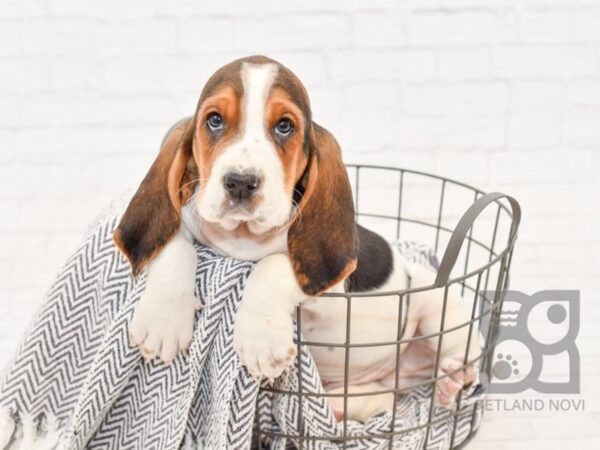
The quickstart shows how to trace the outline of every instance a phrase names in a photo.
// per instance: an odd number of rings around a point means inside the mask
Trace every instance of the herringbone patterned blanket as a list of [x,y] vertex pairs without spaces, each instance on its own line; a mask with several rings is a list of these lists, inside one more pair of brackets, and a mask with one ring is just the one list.
[[[198,312],[194,338],[188,353],[180,356],[167,368],[158,362],[145,363],[137,350],[128,345],[128,325],[145,284],[145,275],[133,279],[128,264],[113,244],[112,233],[118,222],[118,214],[112,214],[95,225],[61,271],[11,363],[4,372],[0,384],[0,449],[62,449],[153,450],[250,448],[254,420],[260,420],[261,429],[298,434],[298,397],[259,391],[259,386],[239,363],[232,346],[233,321],[245,281],[253,264],[219,256],[209,248],[198,245],[197,293],[206,306]],[[394,448],[421,449],[426,433],[417,427],[427,422],[429,413],[429,390],[420,388],[399,400],[395,428],[412,430],[396,440]],[[309,436],[341,436],[344,430],[336,421],[325,398],[303,397],[303,434]],[[450,446],[453,418],[443,419],[449,411],[435,408],[432,414],[437,422],[428,436],[429,449],[446,449]],[[349,422],[346,434],[355,436],[390,432],[391,415],[383,412],[363,424]],[[323,392],[315,364],[307,350],[302,353],[302,384],[304,392]],[[470,409],[458,417],[454,445],[469,436],[472,413]],[[389,448],[386,437],[371,437],[352,443],[347,448],[370,449]],[[404,244],[400,247],[404,254],[429,265],[433,259],[422,247]],[[294,367],[289,374],[276,382],[280,389],[298,389],[298,370]],[[263,444],[278,449],[294,447],[296,441],[263,436]],[[339,445],[329,440],[308,440],[303,448],[337,449]],[[462,401],[474,404],[477,398],[469,398]],[[476,410],[474,416],[478,425],[480,413]]]

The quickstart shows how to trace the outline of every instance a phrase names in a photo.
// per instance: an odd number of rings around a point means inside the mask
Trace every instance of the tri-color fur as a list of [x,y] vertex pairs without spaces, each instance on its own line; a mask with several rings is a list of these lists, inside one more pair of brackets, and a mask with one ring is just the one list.
[[[180,122],[169,133],[156,160],[131,201],[114,235],[115,241],[131,263],[134,275],[148,267],[147,288],[136,308],[130,328],[131,344],[140,346],[145,358],[159,357],[168,362],[189,345],[193,330],[194,309],[200,304],[194,296],[195,251],[190,240],[195,239],[225,255],[257,262],[247,281],[235,321],[233,341],[240,360],[252,374],[273,379],[291,365],[296,354],[292,316],[298,304],[303,301],[304,335],[310,341],[334,342],[345,339],[346,308],[344,299],[315,299],[318,294],[329,291],[392,291],[405,288],[408,268],[399,254],[380,236],[356,224],[351,189],[338,144],[333,135],[313,121],[307,91],[291,70],[261,55],[233,61],[216,72],[205,85],[193,117]],[[396,346],[352,349],[348,373],[343,351],[318,347],[311,349],[322,378],[330,389],[335,389],[347,372],[352,390],[389,383],[395,374]],[[351,342],[374,342],[396,340],[398,316],[398,297],[390,296],[353,299]],[[436,394],[440,403],[448,403],[464,383],[472,379],[472,372],[455,370],[468,341],[464,329],[443,340],[441,369],[450,373]],[[405,337],[435,332],[441,320],[440,290],[429,295],[415,294],[405,321]],[[437,338],[422,340],[420,345],[402,347],[404,361],[400,375],[405,381],[430,374],[433,368],[432,351],[437,348]],[[351,397],[349,415],[359,419],[390,405],[390,395],[369,398]],[[453,292],[448,299],[447,327],[469,320],[459,295]],[[416,272],[412,278],[426,286],[433,283],[433,274]],[[475,356],[477,344],[469,346]]]

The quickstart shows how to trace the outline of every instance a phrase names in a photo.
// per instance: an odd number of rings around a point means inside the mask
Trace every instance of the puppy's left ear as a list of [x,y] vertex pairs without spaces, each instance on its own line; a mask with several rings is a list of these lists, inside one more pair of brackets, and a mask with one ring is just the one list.
[[182,205],[186,203],[192,195],[197,177],[197,169],[193,156],[192,146],[194,130],[194,119],[187,119],[173,126],[165,138],[159,154],[129,204],[113,236],[116,245],[131,263],[133,274],[138,275],[148,262],[152,260],[177,232],[181,226],[180,213]]
[[288,231],[288,251],[297,280],[304,293],[312,296],[317,295],[344,280],[357,268],[357,232],[355,223],[352,193],[346,170],[341,158],[341,150],[335,138],[325,129],[314,123],[310,135],[310,149],[307,170],[301,182],[303,193],[295,218]]

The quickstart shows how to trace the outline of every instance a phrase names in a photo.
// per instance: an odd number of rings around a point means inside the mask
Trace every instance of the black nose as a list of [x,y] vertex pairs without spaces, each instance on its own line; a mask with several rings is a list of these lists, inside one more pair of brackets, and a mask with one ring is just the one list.
[[233,199],[243,200],[248,199],[251,195],[257,191],[260,185],[260,181],[259,177],[253,174],[245,174],[234,172],[230,172],[225,175],[223,179],[223,186]]

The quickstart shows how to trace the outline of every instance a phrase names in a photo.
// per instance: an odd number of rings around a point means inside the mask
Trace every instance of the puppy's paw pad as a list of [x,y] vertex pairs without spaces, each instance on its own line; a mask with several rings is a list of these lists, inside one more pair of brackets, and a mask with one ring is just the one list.
[[497,356],[497,360],[494,364],[492,368],[493,373],[496,378],[500,380],[506,380],[514,376],[519,375],[518,362],[515,358],[514,360],[511,354],[505,355],[499,353]]

